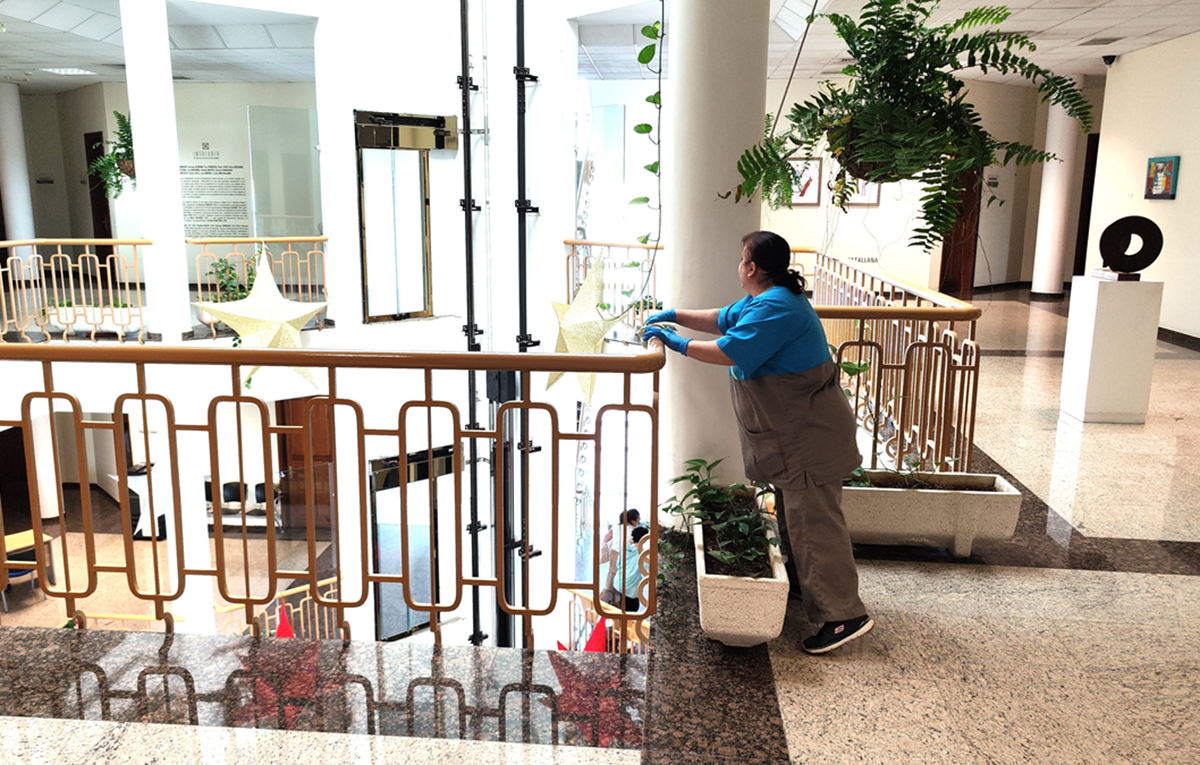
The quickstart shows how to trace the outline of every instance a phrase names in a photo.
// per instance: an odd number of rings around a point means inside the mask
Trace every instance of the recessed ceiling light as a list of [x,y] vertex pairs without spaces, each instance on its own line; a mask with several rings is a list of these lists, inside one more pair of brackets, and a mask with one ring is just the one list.
[[88,70],[77,68],[42,68],[40,71],[63,76],[95,76],[98,74]]

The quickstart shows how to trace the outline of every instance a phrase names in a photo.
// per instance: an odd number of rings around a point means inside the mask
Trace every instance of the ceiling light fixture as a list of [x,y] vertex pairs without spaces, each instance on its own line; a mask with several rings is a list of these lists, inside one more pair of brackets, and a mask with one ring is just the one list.
[[97,76],[96,72],[78,68],[42,68],[40,71],[63,76]]

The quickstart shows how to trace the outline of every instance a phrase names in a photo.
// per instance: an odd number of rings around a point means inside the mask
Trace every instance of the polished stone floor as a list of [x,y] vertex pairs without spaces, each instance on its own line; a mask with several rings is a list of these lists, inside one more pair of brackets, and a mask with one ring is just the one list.
[[686,564],[664,588],[648,657],[362,643],[328,643],[54,630],[0,629],[0,747],[15,760],[102,763],[196,762],[623,763],[726,765],[951,763],[1009,765],[1043,762],[1166,765],[1200,764],[1200,373],[1200,353],[1160,342],[1149,417],[1145,425],[1087,425],[1064,431],[1057,405],[1068,304],[1030,304],[1022,290],[980,297],[979,338],[983,347],[975,467],[1008,475],[1025,496],[1014,540],[979,547],[964,561],[935,549],[859,547],[861,593],[879,626],[868,636],[824,658],[803,654],[799,641],[813,630],[794,601],[782,637],[755,649],[728,650],[703,638],[698,629],[693,580]]

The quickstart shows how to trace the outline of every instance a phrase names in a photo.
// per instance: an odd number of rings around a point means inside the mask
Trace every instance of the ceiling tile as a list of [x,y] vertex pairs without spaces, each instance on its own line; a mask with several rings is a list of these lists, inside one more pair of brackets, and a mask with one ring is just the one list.
[[315,24],[309,23],[302,24],[272,24],[266,26],[277,48],[314,48]]
[[121,29],[121,19],[104,13],[97,13],[84,22],[71,30],[72,34],[83,36],[95,40],[104,40],[117,31]]
[[1076,8],[1042,8],[1041,6],[1018,11],[1008,21],[1019,23],[1054,21],[1064,21],[1076,17],[1083,13],[1086,9]]
[[168,30],[171,41],[180,49],[187,50],[197,50],[220,49],[226,48],[224,43],[213,26],[169,26]]
[[22,21],[29,21],[43,14],[58,4],[58,0],[3,0],[0,4],[0,15],[10,16]]
[[274,49],[274,44],[264,25],[234,25],[232,26],[218,26],[215,28],[229,49]]
[[65,2],[61,2],[33,20],[36,24],[65,31],[72,29],[94,15],[96,11]]
[[121,30],[119,30],[103,39],[103,42],[115,46],[123,47],[123,34]]

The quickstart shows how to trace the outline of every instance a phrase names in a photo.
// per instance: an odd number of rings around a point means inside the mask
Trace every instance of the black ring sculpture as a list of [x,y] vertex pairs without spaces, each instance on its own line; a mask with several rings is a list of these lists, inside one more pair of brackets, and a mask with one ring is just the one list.
[[[1143,270],[1152,264],[1160,255],[1163,245],[1163,236],[1160,228],[1150,219],[1140,216],[1129,216],[1117,220],[1106,228],[1100,238],[1099,247],[1104,265],[1113,271],[1131,273]],[[1132,240],[1134,234],[1142,239],[1142,247],[1138,252],[1127,255],[1126,251]]]

